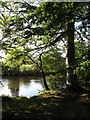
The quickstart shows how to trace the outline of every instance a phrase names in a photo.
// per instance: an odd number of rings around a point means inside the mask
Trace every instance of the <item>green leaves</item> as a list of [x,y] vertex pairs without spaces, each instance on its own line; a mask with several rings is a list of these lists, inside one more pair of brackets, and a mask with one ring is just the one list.
[[[57,80],[58,78],[59,80],[59,75],[61,76],[65,75],[65,62],[64,58],[61,57],[60,50],[62,48],[58,49],[57,47],[59,43],[59,41],[63,41],[63,47],[60,42],[60,44],[65,50],[66,44],[65,46],[66,41],[66,37],[67,33],[66,24],[70,22],[81,21],[85,20],[85,16],[87,16],[88,10],[85,3],[80,3],[68,2],[70,3],[64,2],[44,2],[39,6],[35,6],[32,4],[24,1],[23,3],[16,2],[15,4],[9,4],[3,4],[4,8],[3,10],[7,9],[7,15],[3,13],[0,19],[0,27],[2,28],[3,34],[3,35],[6,39],[6,41],[5,42],[3,38],[2,45],[3,49],[7,50],[10,54],[9,58],[7,58],[7,62],[10,59],[17,64],[15,67],[24,63],[28,61],[26,56],[24,55],[28,55],[32,57],[38,64],[39,56],[42,52],[43,54],[43,59],[42,57],[43,62],[43,66],[46,72],[51,72],[55,73],[59,72],[62,74],[58,74]],[[78,43],[74,43],[78,45],[76,45],[76,55],[77,59],[80,58],[82,59],[78,60],[77,61],[77,65],[76,70],[78,75],[79,74],[79,70],[84,72],[86,76],[86,71],[84,70],[87,70],[89,65],[86,53],[87,53],[87,47],[86,47],[84,42],[83,41],[84,44],[82,45]],[[81,38],[85,36],[85,30],[83,33],[82,27],[79,26],[77,29],[80,31],[81,36],[78,36]],[[77,33],[76,36],[77,40],[79,40],[77,36]],[[79,65],[81,66],[79,68],[78,64]],[[14,62],[13,65],[15,65]],[[82,78],[82,73],[81,76]]]

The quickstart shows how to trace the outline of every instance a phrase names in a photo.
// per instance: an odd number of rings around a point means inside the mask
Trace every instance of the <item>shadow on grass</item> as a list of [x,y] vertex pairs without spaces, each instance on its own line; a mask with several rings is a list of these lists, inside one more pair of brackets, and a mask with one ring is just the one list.
[[22,119],[21,118],[33,120],[37,119],[44,120],[44,119],[51,120],[59,119],[63,118],[70,119],[81,119],[85,118],[86,119],[90,119],[90,96],[86,94],[76,95],[69,95],[61,96],[49,95],[45,94],[47,95],[36,96],[29,99],[28,98],[20,97],[14,98],[4,97],[2,98],[3,102],[3,110],[2,108],[3,113],[2,115],[3,119],[8,118],[16,119],[18,118]]

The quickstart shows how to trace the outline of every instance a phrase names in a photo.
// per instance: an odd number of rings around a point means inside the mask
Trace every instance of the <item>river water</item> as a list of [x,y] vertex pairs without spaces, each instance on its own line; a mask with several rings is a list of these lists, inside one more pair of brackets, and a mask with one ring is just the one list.
[[18,96],[29,97],[37,95],[43,91],[44,90],[43,81],[42,83],[42,78],[38,77],[2,77],[4,78],[0,78],[0,80],[2,83],[2,84],[0,83],[0,96],[4,95],[7,96],[12,96],[10,97],[14,96]]

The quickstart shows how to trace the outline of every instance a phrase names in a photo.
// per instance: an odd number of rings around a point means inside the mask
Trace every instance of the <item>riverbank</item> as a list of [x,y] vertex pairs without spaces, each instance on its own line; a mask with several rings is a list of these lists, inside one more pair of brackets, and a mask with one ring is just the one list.
[[58,92],[52,93],[48,92],[41,95],[32,97],[28,99],[29,98],[21,97],[16,97],[12,98],[6,97],[2,97],[2,117],[3,119],[10,118],[14,119],[21,118],[33,120],[38,120],[36,119],[45,120],[52,120],[65,118],[68,119],[86,119],[84,120],[90,119],[90,94],[70,94],[66,95],[63,93],[56,93]]

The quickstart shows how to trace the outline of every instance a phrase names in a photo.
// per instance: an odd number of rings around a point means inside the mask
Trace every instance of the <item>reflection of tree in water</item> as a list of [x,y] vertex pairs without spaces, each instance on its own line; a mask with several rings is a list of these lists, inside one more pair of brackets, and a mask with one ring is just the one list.
[[19,80],[21,84],[28,85],[30,82],[30,78],[28,77],[23,76],[25,77],[19,77]]
[[20,84],[22,84],[26,85],[30,83],[29,78],[27,77],[11,77],[13,78],[9,78],[9,81],[8,86],[11,91],[13,97],[14,96],[18,96],[19,94]]
[[30,83],[35,82],[33,83],[38,83],[42,84],[43,87],[42,81],[41,78],[29,77],[11,77],[13,78],[8,78],[9,81],[8,86],[11,91],[13,97],[14,96],[19,96],[20,85],[27,85],[28,86],[29,85],[30,87]]
[[20,81],[18,80],[12,80],[14,79],[10,80],[8,86],[11,91],[13,97],[14,96],[18,96],[19,94],[19,89]]

